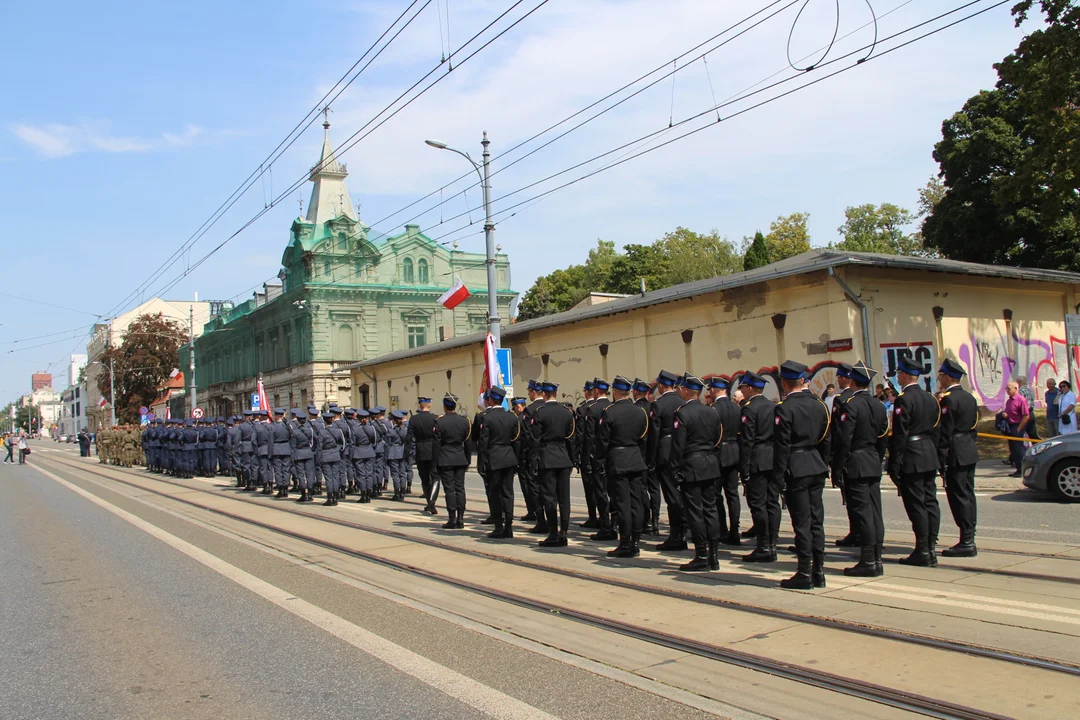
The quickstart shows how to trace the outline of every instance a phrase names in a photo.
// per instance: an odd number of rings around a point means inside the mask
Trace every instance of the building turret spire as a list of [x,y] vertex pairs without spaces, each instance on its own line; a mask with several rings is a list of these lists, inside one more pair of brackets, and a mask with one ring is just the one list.
[[343,215],[355,221],[359,220],[351,201],[345,179],[348,175],[345,163],[339,163],[335,156],[329,133],[330,123],[328,117],[331,108],[327,107],[323,110],[324,118],[324,142],[319,162],[311,170],[310,179],[314,184],[306,218],[307,222],[320,226],[327,221]]

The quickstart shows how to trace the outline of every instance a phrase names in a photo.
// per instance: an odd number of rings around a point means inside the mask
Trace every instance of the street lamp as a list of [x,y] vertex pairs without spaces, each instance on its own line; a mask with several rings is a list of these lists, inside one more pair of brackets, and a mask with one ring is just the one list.
[[431,147],[456,153],[466,158],[472,165],[480,177],[486,218],[484,227],[486,244],[486,260],[488,295],[488,313],[489,317],[488,330],[493,337],[496,349],[501,347],[500,319],[498,314],[494,225],[492,220],[491,203],[490,165],[489,141],[484,130],[482,142],[482,163],[477,163],[469,154],[450,147],[445,143],[437,140],[425,140],[426,144]]

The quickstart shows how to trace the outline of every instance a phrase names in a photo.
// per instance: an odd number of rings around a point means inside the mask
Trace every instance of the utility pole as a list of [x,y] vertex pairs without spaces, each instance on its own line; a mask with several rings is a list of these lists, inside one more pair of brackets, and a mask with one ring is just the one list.
[[114,358],[110,358],[110,408],[111,422],[110,427],[117,425],[115,403],[116,399],[115,395],[114,374]]
[[193,305],[189,307],[189,380],[190,406],[189,417],[197,406],[197,394],[195,378],[195,359],[194,334]]

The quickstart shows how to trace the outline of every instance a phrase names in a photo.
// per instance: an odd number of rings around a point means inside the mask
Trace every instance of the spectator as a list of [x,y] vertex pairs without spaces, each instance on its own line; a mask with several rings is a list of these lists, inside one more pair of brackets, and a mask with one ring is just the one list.
[[1034,413],[1036,404],[1035,393],[1029,385],[1025,376],[1018,376],[1016,380],[1020,393],[1028,403],[1030,418],[1026,428],[1027,436],[1034,441],[1039,441],[1038,428]]
[[1077,423],[1075,410],[1077,399],[1071,388],[1071,383],[1067,380],[1062,380],[1059,385],[1059,394],[1057,399],[1058,407],[1058,419],[1059,433],[1063,435],[1077,432]]
[[831,414],[833,408],[833,404],[835,400],[836,388],[834,384],[828,383],[820,399],[826,404]]
[[19,464],[25,464],[25,458],[30,452],[27,444],[26,435],[20,434],[18,443],[19,455]]
[[14,463],[13,454],[15,443],[11,433],[5,433],[3,439],[4,448],[6,449],[6,455],[3,463]]
[[895,399],[895,392],[891,386],[883,389],[883,402],[891,421],[892,412]]
[[[1008,436],[1016,438],[1024,438],[1026,429],[1030,421],[1030,409],[1027,401],[1020,392],[1020,388],[1016,380],[1007,384],[1006,390],[1008,397],[1000,414],[1004,417],[1008,430]],[[1010,477],[1020,477],[1022,460],[1025,450],[1025,442],[1021,439],[1009,441],[1009,462],[1016,470]]]
[[876,389],[876,396],[878,400],[884,402],[885,400],[885,390],[883,384],[877,384]]
[[1058,423],[1058,416],[1059,408],[1057,400],[1060,393],[1055,378],[1049,378],[1046,382],[1046,391],[1044,395],[1044,399],[1046,410],[1046,416],[1048,431],[1048,437],[1054,437],[1060,434]]

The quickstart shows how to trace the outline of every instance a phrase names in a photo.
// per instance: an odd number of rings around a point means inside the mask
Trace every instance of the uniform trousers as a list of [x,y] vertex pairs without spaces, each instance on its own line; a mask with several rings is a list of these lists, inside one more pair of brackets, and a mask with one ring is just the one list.
[[241,452],[241,462],[242,476],[245,483],[254,483],[256,480],[256,475],[257,467],[254,454],[250,452]]
[[648,470],[646,481],[646,488],[648,496],[648,513],[649,518],[658,518],[661,506],[662,494],[660,479],[659,474],[655,469]]
[[339,459],[338,461],[324,461],[323,466],[323,471],[325,479],[325,488],[329,498],[333,498],[336,492],[341,489],[341,481],[344,467]]
[[961,467],[947,467],[945,475],[945,489],[947,500],[955,522],[962,534],[974,534],[977,522],[977,511],[975,491],[975,465]]
[[[721,536],[738,532],[740,521],[741,508],[740,485],[737,465],[726,467],[721,467],[721,476],[715,481],[715,493],[717,506],[719,527]],[[726,517],[719,503],[726,501]]]
[[845,492],[848,511],[852,522],[851,529],[859,538],[863,545],[880,545],[884,543],[884,528],[880,490],[881,476],[861,478],[846,478],[845,483]]
[[273,480],[271,465],[271,459],[269,455],[257,454],[258,478],[258,484],[268,486],[272,484]]
[[615,512],[620,538],[627,539],[636,534],[640,535],[644,531],[646,509],[648,505],[646,482],[647,471],[634,471],[625,473],[611,472],[606,473],[612,484],[611,497]]
[[406,490],[408,479],[408,461],[404,459],[388,459],[389,468],[393,482],[394,492],[398,495],[403,495]]
[[202,449],[200,451],[202,462],[202,472],[208,475],[216,474],[216,458],[217,450],[215,446],[210,448]]
[[429,499],[432,488],[433,462],[430,460],[418,460],[416,462],[416,469],[421,481],[421,487],[425,499]]
[[542,501],[549,529],[549,534],[554,535],[557,527],[560,535],[565,537],[569,529],[570,497],[569,488],[570,468],[559,468],[557,469],[541,469],[540,474],[540,489]]
[[301,490],[310,490],[314,484],[314,461],[312,457],[305,459],[295,459],[292,464],[293,472],[297,479]]
[[513,525],[514,515],[514,467],[509,467],[492,470],[488,470],[488,480],[491,490],[490,494],[492,514],[496,525],[505,527]]
[[275,486],[279,488],[287,488],[290,483],[289,476],[291,461],[290,456],[275,455],[272,459],[272,472]]
[[663,497],[667,505],[667,511],[671,535],[681,537],[685,530],[685,517],[682,502],[682,495],[678,480],[678,473],[675,467],[669,465],[658,468],[658,473]]
[[826,474],[796,478],[789,476],[786,480],[785,494],[795,536],[796,554],[801,558],[809,558],[815,555],[823,556],[825,551],[823,494]]
[[370,493],[373,489],[374,485],[374,478],[373,469],[375,458],[354,458],[354,463],[358,486],[359,490]]
[[188,476],[195,474],[196,465],[197,449],[193,446],[189,447],[185,447],[183,452],[184,460],[184,471]]
[[720,537],[720,516],[717,505],[716,480],[698,482],[684,482],[682,486],[685,516],[696,548],[704,548],[708,542],[717,542]]
[[228,455],[224,447],[218,447],[216,454],[218,474],[226,474],[229,472],[228,461]]
[[[593,474],[591,466],[582,460],[581,472],[581,476],[588,513],[589,520],[597,520],[597,510],[596,506]],[[541,471],[539,481],[542,486],[545,481],[542,479],[543,471]],[[540,495],[544,498],[544,491],[540,488]],[[546,501],[544,506],[546,509]]]
[[935,472],[913,473],[901,476],[899,486],[904,506],[912,526],[917,544],[925,540],[930,550],[936,544],[940,522],[940,510],[936,495],[936,480],[937,476]]
[[608,485],[609,481],[605,462],[601,460],[594,460],[592,464],[592,482],[596,515],[601,529],[611,529],[611,504]]
[[750,474],[746,486],[746,498],[750,509],[753,525],[757,532],[759,545],[775,545],[778,539],[781,520],[780,494],[783,489],[783,481],[774,478],[771,471]]
[[343,473],[344,473],[343,480],[347,489],[352,489],[356,487],[355,467],[351,459],[347,457],[347,448],[346,453],[346,457],[342,459]]
[[454,467],[439,467],[439,474],[444,490],[447,513],[463,512],[466,507],[465,485],[464,484],[466,467],[462,466]]
[[519,483],[523,499],[526,505],[527,513],[532,514],[542,514],[542,509],[537,506],[539,505],[537,487],[538,483],[536,475],[533,471],[531,464],[531,453],[526,452],[518,467],[518,473]]

